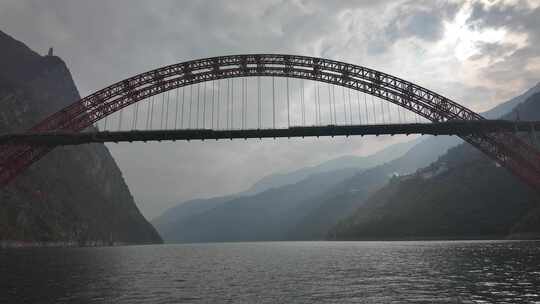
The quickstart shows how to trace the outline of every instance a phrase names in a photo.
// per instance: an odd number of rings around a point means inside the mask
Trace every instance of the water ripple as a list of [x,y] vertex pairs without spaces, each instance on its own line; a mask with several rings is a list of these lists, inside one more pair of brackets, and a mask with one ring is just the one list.
[[92,248],[72,248],[12,249],[0,251],[1,282],[0,303],[252,303],[540,303],[540,242],[469,241],[465,242],[289,242],[255,243],[205,244]]

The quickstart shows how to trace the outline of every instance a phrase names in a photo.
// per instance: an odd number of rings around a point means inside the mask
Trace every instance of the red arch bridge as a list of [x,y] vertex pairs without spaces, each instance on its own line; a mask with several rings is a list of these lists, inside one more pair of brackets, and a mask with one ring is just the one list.
[[[59,145],[69,145],[96,142],[253,138],[403,134],[457,135],[483,152],[534,188],[540,190],[540,152],[536,147],[536,130],[540,129],[540,122],[525,122],[502,120],[488,120],[469,109],[441,95],[400,78],[361,66],[320,58],[293,55],[271,54],[249,54],[214,57],[189,61],[159,68],[120,81],[79,100],[44,119],[24,133],[0,135],[0,185],[6,185],[25,169]],[[526,141],[530,137],[533,143]]]

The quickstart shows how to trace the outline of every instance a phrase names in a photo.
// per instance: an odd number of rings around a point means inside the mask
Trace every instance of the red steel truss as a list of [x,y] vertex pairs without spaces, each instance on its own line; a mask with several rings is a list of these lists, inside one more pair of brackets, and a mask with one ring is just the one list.
[[[45,119],[30,129],[29,132],[71,131],[80,132],[105,117],[123,108],[152,96],[181,87],[221,79],[243,77],[268,76],[298,78],[333,84],[360,91],[390,102],[415,113],[433,122],[442,122],[454,120],[484,120],[482,116],[463,106],[439,94],[397,77],[375,70],[360,66],[322,58],[292,55],[274,54],[247,54],[215,57],[189,61],[163,67],[140,74],[116,83],[79,100]],[[510,132],[497,133],[464,135],[462,138],[485,153],[531,186],[540,190],[540,152]],[[0,185],[7,184],[26,168],[49,152],[51,147],[35,145],[6,145],[0,147]]]

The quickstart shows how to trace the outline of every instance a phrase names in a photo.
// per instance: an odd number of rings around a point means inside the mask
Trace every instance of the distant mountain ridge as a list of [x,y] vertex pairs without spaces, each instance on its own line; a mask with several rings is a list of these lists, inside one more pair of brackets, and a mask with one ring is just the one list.
[[[226,201],[219,198],[190,203],[191,210],[199,203],[205,204],[203,208],[187,216],[185,212],[171,223],[161,217],[153,221],[156,227],[167,242],[206,242],[280,240],[286,239],[288,232],[310,207],[314,198],[320,195],[341,181],[353,175],[358,170],[354,169],[342,169],[329,172],[315,174],[295,184],[270,189],[251,196],[240,196]],[[179,207],[183,207],[182,203]]]
[[266,176],[261,179],[253,185],[247,190],[241,193],[243,195],[250,195],[262,192],[269,189],[296,183],[310,176],[310,175],[349,168],[366,169],[389,161],[403,155],[412,147],[422,140],[416,139],[405,142],[394,144],[389,148],[385,148],[377,152],[367,156],[360,156],[348,155],[329,160],[315,166],[307,167],[290,172],[282,173],[278,173]]
[[[240,199],[246,204],[250,201],[255,202],[262,196],[267,196],[271,193],[276,194],[284,188],[288,188],[314,177],[321,179],[325,176],[329,179],[329,183],[333,184],[340,181],[336,176],[342,176],[342,180],[363,169],[382,163],[396,157],[404,154],[409,149],[420,141],[420,139],[415,139],[410,141],[394,145],[390,148],[383,149],[378,153],[364,157],[352,156],[346,156],[334,159],[324,162],[317,166],[308,167],[288,173],[270,175],[262,179],[251,187],[246,191],[231,195],[222,197],[217,197],[206,199],[196,199],[184,202],[166,210],[163,214],[151,221],[166,241],[188,241],[178,236],[174,237],[174,231],[184,231],[183,224],[193,216],[198,216],[233,200]],[[191,236],[189,240],[190,241],[198,241],[195,236]],[[338,173],[348,172],[344,176]],[[232,206],[235,204],[229,204],[226,206]],[[307,199],[307,194],[303,199]],[[306,209],[311,207],[306,205]],[[182,232],[178,234],[183,234],[186,232]],[[285,238],[286,234],[281,236]]]
[[[327,236],[333,239],[380,239],[425,238],[494,238],[515,237],[540,238],[540,195],[520,181],[507,170],[497,165],[489,158],[468,144],[463,144],[451,149],[432,164],[411,175],[394,178],[362,203],[353,214],[334,227]],[[540,93],[534,93],[521,103],[512,105],[520,108],[520,117],[524,120],[540,120]],[[516,113],[512,110],[502,118],[514,119]],[[538,90],[538,84],[533,90]]]

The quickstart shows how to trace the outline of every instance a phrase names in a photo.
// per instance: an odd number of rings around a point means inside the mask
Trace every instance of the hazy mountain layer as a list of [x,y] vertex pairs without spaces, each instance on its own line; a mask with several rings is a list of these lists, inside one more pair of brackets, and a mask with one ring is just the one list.
[[[397,144],[389,148],[383,150],[376,154],[363,157],[351,156],[345,156],[328,161],[316,166],[303,168],[294,172],[270,175],[257,182],[249,190],[234,195],[207,199],[196,199],[181,203],[167,210],[160,216],[153,220],[152,222],[158,230],[165,240],[169,241],[182,239],[178,236],[174,236],[177,230],[179,234],[185,234],[185,231],[180,231],[179,227],[183,227],[185,221],[188,221],[192,217],[207,211],[232,200],[242,198],[245,203],[252,201],[256,205],[261,196],[257,195],[264,193],[265,198],[275,193],[277,201],[279,194],[279,190],[298,183],[299,188],[303,185],[300,181],[303,181],[313,176],[317,176],[321,180],[325,175],[331,185],[341,180],[334,180],[337,172],[344,169],[352,174],[361,170],[390,160],[405,153],[420,140],[413,140],[408,142]],[[296,212],[307,214],[308,210],[299,210],[300,206],[298,206]],[[307,193],[302,199],[307,199],[310,197]],[[233,204],[228,204],[225,208],[236,206]],[[194,238],[190,238],[191,241],[199,241]]]
[[267,190],[252,196],[243,196],[224,201],[217,199],[190,203],[190,209],[200,203],[205,204],[202,209],[188,216],[179,216],[174,222],[166,222],[162,225],[163,218],[155,222],[157,228],[167,242],[204,242],[239,241],[283,240],[288,238],[288,234],[301,217],[310,210],[315,199],[333,187],[338,183],[351,176],[358,171],[355,169],[342,169],[313,175],[295,184]]
[[291,172],[273,174],[265,177],[257,182],[242,194],[256,194],[272,188],[276,188],[287,185],[296,183],[314,174],[349,168],[364,169],[373,167],[387,162],[403,155],[412,147],[421,141],[419,138],[402,143],[395,144],[376,153],[366,156],[359,156],[349,155],[340,157],[326,161],[316,166],[302,168]]

